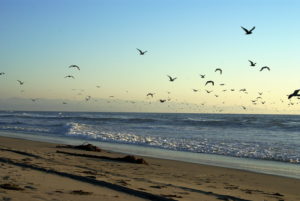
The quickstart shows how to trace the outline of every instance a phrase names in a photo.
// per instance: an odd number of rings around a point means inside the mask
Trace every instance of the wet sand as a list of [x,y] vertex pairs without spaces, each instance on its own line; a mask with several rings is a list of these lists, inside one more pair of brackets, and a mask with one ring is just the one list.
[[52,201],[75,200],[124,200],[128,201],[143,200],[180,200],[184,201],[193,200],[211,201],[216,200],[241,201],[251,200],[264,201],[295,201],[300,200],[300,180],[239,170],[168,160],[136,156],[136,158],[143,158],[147,164],[132,163],[121,160],[126,155],[119,153],[114,153],[103,150],[99,152],[86,151],[69,148],[58,148],[57,144],[31,141],[4,137],[0,137],[0,200],[47,200]]

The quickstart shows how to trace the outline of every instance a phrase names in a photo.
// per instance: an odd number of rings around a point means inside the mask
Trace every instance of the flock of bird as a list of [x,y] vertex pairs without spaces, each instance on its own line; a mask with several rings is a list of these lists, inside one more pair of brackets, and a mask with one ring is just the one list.
[[[263,93],[262,92],[258,92],[259,96],[255,99],[251,100],[252,104],[256,105],[259,99],[261,104],[265,104],[266,101],[263,101],[262,98]],[[289,95],[287,95],[289,100],[290,99],[297,96],[300,100],[300,89],[298,89]],[[241,26],[241,27],[245,32],[246,36],[247,35],[253,34],[254,29],[255,31],[255,26],[250,29],[247,29]],[[246,89],[244,88],[239,90],[233,89],[223,89],[222,91],[224,92],[229,91],[233,92],[234,91],[238,91],[242,92],[246,94],[248,93]],[[168,75],[167,74],[168,80],[168,81],[173,82],[174,82],[179,78]],[[215,81],[211,80],[207,80],[205,83],[205,86],[209,85],[214,86],[215,86]],[[72,68],[76,69],[80,72],[80,67],[77,65],[72,64],[67,68]],[[141,56],[145,55],[148,51],[144,51],[140,49],[136,48],[138,52]],[[221,75],[223,74],[223,70],[220,68],[216,68],[213,72],[218,73]],[[266,70],[271,71],[270,67],[266,66],[264,66],[260,68],[260,72]],[[256,67],[257,63],[251,60],[248,60],[250,64],[250,67]],[[154,97],[156,93],[150,92],[146,94],[146,96],[147,97],[153,98]],[[171,100],[171,98],[166,98],[168,99],[158,99],[160,103],[164,103]],[[70,78],[74,79],[76,78],[72,75],[67,75],[63,78]],[[84,101],[88,101],[91,100],[91,96],[86,96]],[[203,74],[199,75],[201,79],[205,79],[207,75]],[[18,80],[16,81],[20,84],[18,85],[24,85],[24,81]],[[37,99],[38,98],[32,98],[31,101],[36,103]],[[206,93],[210,93],[214,91],[205,89]],[[198,89],[192,89],[193,92],[197,92],[200,90]],[[5,73],[4,72],[0,72],[0,76],[5,75]],[[246,110],[247,108],[241,105],[242,109]],[[220,86],[225,86],[225,84],[221,82]],[[215,97],[217,98],[220,96],[216,94],[215,93]],[[114,98],[114,96],[109,96],[109,98]],[[62,104],[67,104],[67,102],[62,102]],[[99,84],[95,87],[100,88]],[[133,101],[131,101],[131,103],[136,103]],[[204,106],[204,103],[200,104]],[[170,94],[170,92],[167,93]],[[218,111],[221,112],[221,110]]]

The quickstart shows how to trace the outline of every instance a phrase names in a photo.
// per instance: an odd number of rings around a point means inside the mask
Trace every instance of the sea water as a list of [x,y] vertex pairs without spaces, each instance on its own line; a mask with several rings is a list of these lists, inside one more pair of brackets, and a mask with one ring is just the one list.
[[52,142],[76,143],[88,141],[111,150],[127,153],[138,154],[162,158],[217,165],[267,173],[300,178],[300,115],[265,115],[243,114],[181,114],[159,113],[113,113],[69,112],[36,112],[2,111],[0,115],[0,131],[1,135]]

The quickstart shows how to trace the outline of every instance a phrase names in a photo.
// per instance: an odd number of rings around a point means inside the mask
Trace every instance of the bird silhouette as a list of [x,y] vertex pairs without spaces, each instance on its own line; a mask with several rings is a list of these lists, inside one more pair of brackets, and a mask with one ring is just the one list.
[[290,99],[295,96],[300,96],[299,92],[300,90],[300,89],[296,89],[298,90],[295,90],[292,94],[288,95],[288,99]]
[[4,75],[6,73],[2,72],[1,71],[0,75]]
[[222,83],[221,82],[220,86],[224,86],[226,84]]
[[178,77],[172,78],[171,76],[167,75],[169,77],[169,81],[172,82],[176,80],[177,78]]
[[198,92],[198,90],[196,89],[191,89],[195,92]]
[[75,65],[70,65],[69,68],[78,68],[76,69],[80,70],[79,66]]
[[255,65],[256,67],[256,63],[252,62],[254,61],[248,60],[250,62],[250,66],[254,67]]
[[222,73],[222,69],[218,68],[214,70],[216,71],[215,72],[219,71],[221,75]]
[[62,102],[62,104],[68,104],[66,102]]
[[21,86],[22,85],[24,84],[25,83],[19,80],[17,80]]
[[147,51],[143,51],[137,48],[136,48],[139,52],[140,55],[144,55]]
[[245,32],[246,35],[252,34],[252,32],[255,28],[255,26],[250,30],[247,29],[241,26],[241,27]]
[[205,78],[205,75],[201,75],[200,73],[201,78]]
[[210,83],[211,84],[214,86],[214,81],[210,80],[206,82],[205,86]]
[[246,110],[246,107],[244,106],[241,107],[245,110]]
[[153,97],[155,93],[149,93],[145,96],[151,96],[153,99]]
[[264,93],[262,92],[258,92],[259,95],[262,95]]
[[260,71],[264,71],[262,70],[266,69],[270,71],[270,68],[267,66],[265,66],[261,68]]
[[84,99],[87,101],[89,101],[91,98],[91,96],[88,96]]
[[207,93],[211,93],[213,91],[206,90]]
[[162,103],[163,103],[167,100],[163,99],[158,100]]
[[71,75],[68,75],[63,78],[73,78],[74,80],[75,77]]

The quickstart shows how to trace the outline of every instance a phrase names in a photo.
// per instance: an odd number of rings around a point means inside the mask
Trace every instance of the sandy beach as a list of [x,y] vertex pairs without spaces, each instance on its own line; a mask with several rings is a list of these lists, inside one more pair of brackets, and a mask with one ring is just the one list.
[[143,158],[142,163],[138,163],[122,160],[126,155],[119,153],[114,153],[102,150],[98,152],[66,148],[62,145],[3,137],[0,137],[0,200],[6,201],[13,200],[47,200],[51,201],[66,200],[182,200],[201,200],[206,201],[221,200],[244,201],[248,200],[267,201],[293,201],[300,200],[300,180],[270,175],[261,174],[238,170],[183,162],[136,156],[134,159]]

